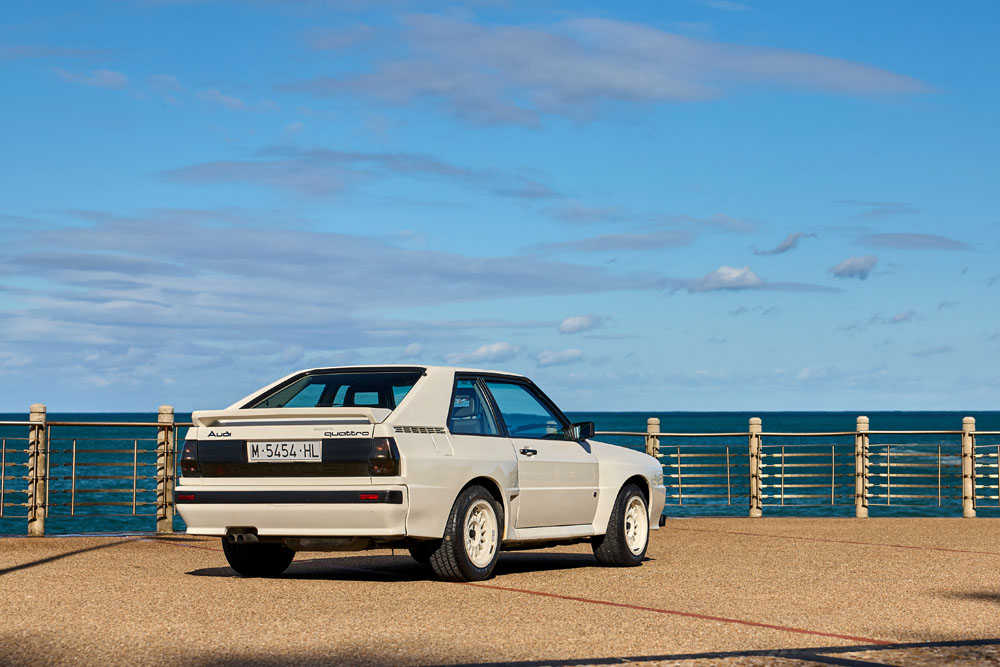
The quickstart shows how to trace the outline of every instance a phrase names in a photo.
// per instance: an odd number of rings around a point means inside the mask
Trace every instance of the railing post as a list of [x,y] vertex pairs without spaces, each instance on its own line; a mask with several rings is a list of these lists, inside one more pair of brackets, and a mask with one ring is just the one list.
[[963,505],[963,518],[976,518],[975,499],[975,469],[974,460],[975,448],[974,444],[975,438],[975,419],[971,417],[964,417],[962,427],[962,475]]
[[762,422],[760,418],[754,417],[749,420],[749,465],[750,469],[749,488],[749,517],[762,517],[762,485],[761,468],[762,440],[761,436],[762,428]]
[[647,419],[647,434],[645,440],[645,445],[646,453],[659,461],[660,453],[659,444],[660,446],[660,438],[651,434],[660,433],[660,422],[659,418],[652,417]]
[[156,508],[157,516],[156,533],[173,533],[173,501],[172,496],[175,459],[174,452],[175,433],[174,420],[174,407],[167,405],[161,405],[158,410],[157,455],[156,468]]
[[33,424],[29,427],[28,466],[28,536],[45,536],[45,521],[47,510],[47,434],[47,407],[43,404],[32,404],[30,407],[29,420]]
[[855,471],[856,483],[855,494],[856,518],[867,518],[869,514],[868,506],[869,502],[869,418],[865,416],[858,416],[856,422],[855,449]]

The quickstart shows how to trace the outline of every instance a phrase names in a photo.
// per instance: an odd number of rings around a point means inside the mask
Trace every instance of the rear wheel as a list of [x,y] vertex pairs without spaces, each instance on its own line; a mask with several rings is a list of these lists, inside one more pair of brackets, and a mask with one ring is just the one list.
[[222,542],[224,554],[231,567],[239,574],[250,577],[272,577],[277,576],[284,572],[292,561],[295,553],[283,544],[268,543],[244,544],[231,544],[223,537]]
[[649,521],[645,497],[635,484],[627,484],[619,493],[612,510],[605,535],[592,539],[592,548],[597,559],[602,565],[625,567],[639,565],[645,555],[648,544],[649,528]]
[[450,581],[475,581],[487,579],[491,576],[498,557],[504,518],[502,505],[482,486],[471,486],[464,490],[456,500],[448,519],[443,539],[438,547],[430,556],[430,564],[439,578]]

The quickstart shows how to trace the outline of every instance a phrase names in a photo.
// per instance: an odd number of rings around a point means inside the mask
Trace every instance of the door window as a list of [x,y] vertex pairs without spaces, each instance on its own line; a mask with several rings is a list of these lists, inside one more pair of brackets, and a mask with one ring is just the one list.
[[475,381],[466,379],[458,379],[455,386],[448,423],[451,434],[486,435],[499,435],[499,431],[487,402],[479,386]]
[[506,425],[511,438],[547,439],[566,439],[561,420],[551,411],[544,404],[529,387],[520,384],[489,380],[485,381]]

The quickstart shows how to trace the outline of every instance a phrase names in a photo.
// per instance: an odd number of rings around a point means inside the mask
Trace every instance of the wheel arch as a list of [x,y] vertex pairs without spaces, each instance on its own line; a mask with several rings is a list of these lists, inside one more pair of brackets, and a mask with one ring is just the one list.
[[485,476],[479,476],[472,479],[463,486],[458,492],[455,497],[457,499],[459,495],[471,486],[481,486],[487,490],[490,494],[500,505],[503,509],[503,524],[502,539],[506,538],[508,522],[509,510],[501,485],[495,479]]
[[647,505],[647,513],[652,512],[652,500],[653,495],[652,482],[642,472],[635,472],[634,468],[627,470],[622,467],[615,466],[607,471],[609,479],[605,481],[601,488],[601,496],[594,522],[595,534],[600,535],[605,533],[611,513],[618,496],[627,485],[634,484],[638,487]]
[[647,514],[650,510],[651,487],[649,480],[641,474],[636,474],[625,480],[619,489],[618,494],[626,486],[631,483],[633,483],[639,488],[642,493],[647,506]]

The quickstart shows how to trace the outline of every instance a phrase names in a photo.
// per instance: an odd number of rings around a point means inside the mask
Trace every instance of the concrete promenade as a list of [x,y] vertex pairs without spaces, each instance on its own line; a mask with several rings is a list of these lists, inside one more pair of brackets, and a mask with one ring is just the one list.
[[647,561],[637,569],[598,568],[588,545],[501,554],[495,578],[477,585],[442,583],[402,552],[377,551],[341,554],[301,553],[281,579],[240,579],[226,565],[218,540],[175,536],[0,538],[0,665],[57,664],[199,665],[516,663],[536,665],[642,664],[725,665],[874,665],[1000,664],[1000,519],[836,519],[765,518],[761,519],[677,519],[653,534]]

